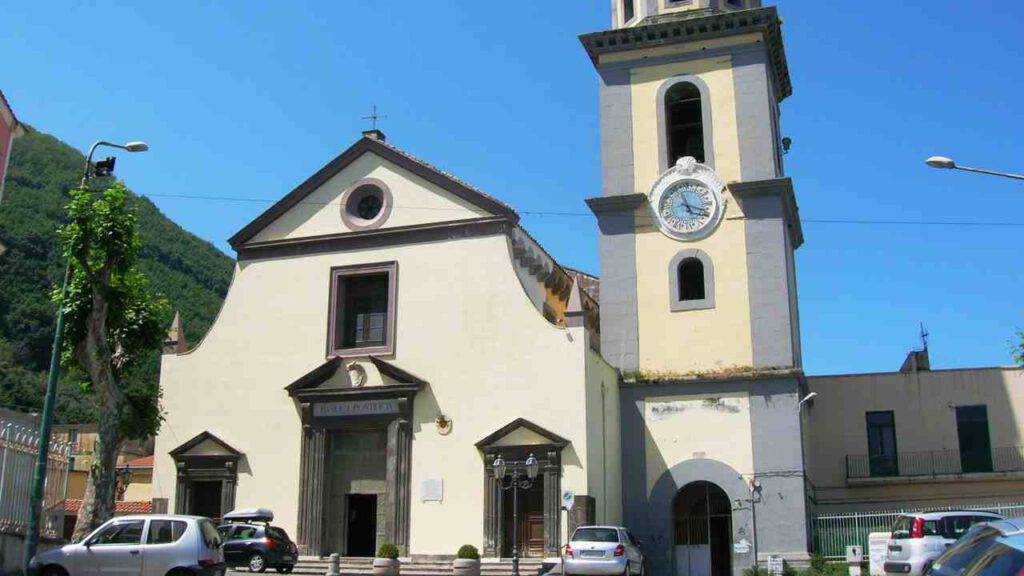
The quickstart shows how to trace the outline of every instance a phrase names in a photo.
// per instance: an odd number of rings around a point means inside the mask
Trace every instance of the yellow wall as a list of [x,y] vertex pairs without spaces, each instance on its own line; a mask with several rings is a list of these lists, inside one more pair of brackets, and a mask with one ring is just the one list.
[[[297,517],[300,435],[299,413],[283,387],[324,362],[328,303],[328,279],[331,266],[398,260],[396,354],[386,360],[432,383],[417,396],[414,407],[411,488],[411,552],[419,554],[452,554],[459,543],[483,544],[483,460],[474,443],[521,416],[572,441],[563,454],[562,488],[589,494],[587,413],[566,417],[566,406],[585,410],[586,339],[583,328],[562,329],[548,323],[529,301],[513,271],[506,236],[492,236],[350,252],[238,263],[234,281],[216,322],[199,348],[183,356],[163,356],[161,381],[167,418],[157,438],[153,497],[169,499],[172,511],[176,470],[167,452],[206,429],[244,453],[237,490],[236,507],[269,507],[277,514],[277,523],[294,534]],[[444,502],[420,502],[420,485],[426,479],[444,480]],[[454,422],[450,436],[440,436],[433,421],[442,412]],[[246,418],[233,418],[224,412],[225,405],[245,412]]]
[[819,505],[868,509],[894,502],[924,502],[954,499],[972,499],[991,502],[993,498],[1017,497],[1024,488],[1024,474],[1018,473],[1009,475],[985,474],[966,476],[953,483],[927,482],[921,480],[891,479],[881,483],[860,481],[847,486],[845,455],[867,455],[866,412],[893,410],[899,453],[959,450],[954,407],[983,404],[987,406],[992,449],[1024,445],[1024,370],[1017,368],[989,368],[984,369],[945,370],[814,377],[807,379],[810,389],[818,393],[813,405],[806,410],[805,433],[808,437],[807,466],[808,477],[815,486]]
[[152,470],[134,470],[132,481],[126,488],[124,499],[126,501],[149,501],[153,498],[152,489]]
[[677,463],[693,459],[712,459],[726,464],[743,474],[753,473],[753,453],[748,392],[711,397],[700,395],[650,398],[645,400],[644,409],[647,487],[648,494],[662,475]]
[[[726,189],[722,194],[727,203],[727,211],[718,229],[706,239],[694,242],[682,242],[666,237],[658,228],[655,213],[646,205],[637,212],[636,248],[640,371],[687,373],[753,365],[750,321],[745,236],[741,210]],[[724,182],[741,178],[731,58],[725,56],[686,62],[638,68],[632,71],[632,93],[634,164],[637,192],[647,193],[659,175],[659,157],[658,90],[667,79],[685,74],[697,76],[707,85],[710,99],[715,171]],[[692,248],[703,250],[713,260],[715,281],[715,309],[670,312],[669,264],[678,251]]]

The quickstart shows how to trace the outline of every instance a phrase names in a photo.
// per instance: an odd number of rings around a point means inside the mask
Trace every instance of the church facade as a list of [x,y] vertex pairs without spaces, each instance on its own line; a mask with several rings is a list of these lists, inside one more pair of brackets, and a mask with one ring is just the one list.
[[[155,488],[174,511],[218,517],[235,507],[269,507],[307,555],[369,556],[384,541],[397,544],[403,556],[450,556],[464,542],[478,546],[485,557],[508,558],[516,544],[525,556],[557,556],[573,526],[590,523],[625,525],[643,542],[653,572],[729,576],[770,555],[805,562],[809,544],[800,404],[809,390],[802,374],[794,253],[803,241],[792,182],[784,175],[779,105],[791,91],[777,12],[756,0],[613,0],[611,30],[580,36],[599,80],[603,191],[587,201],[600,227],[600,279],[561,266],[521,227],[514,209],[392,145],[373,129],[229,240],[238,255],[234,279],[217,321],[202,342],[190,350],[180,339],[168,343],[160,379],[167,419],[156,441]],[[522,476],[535,459],[536,477],[514,498],[495,474],[497,459]]]

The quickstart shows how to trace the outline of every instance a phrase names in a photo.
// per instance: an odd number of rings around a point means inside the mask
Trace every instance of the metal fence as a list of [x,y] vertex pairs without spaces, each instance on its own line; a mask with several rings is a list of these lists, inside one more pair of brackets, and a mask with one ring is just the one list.
[[865,551],[869,550],[868,535],[873,532],[889,532],[898,514],[929,512],[951,510],[973,510],[993,512],[1010,517],[1024,515],[1024,503],[1006,503],[1002,504],[930,508],[909,508],[900,510],[859,513],[817,514],[811,515],[811,529],[814,552],[830,559],[845,558],[845,546],[860,544]]
[[973,465],[974,469],[966,468],[961,452],[957,450],[925,451],[919,452],[900,452],[892,457],[872,457],[862,454],[846,456],[846,472],[849,479],[898,476],[902,477],[952,475],[983,472],[1024,472],[1024,446],[995,447],[990,454],[991,459],[983,458],[978,462],[968,462],[966,465]]
[[[0,420],[0,533],[13,534],[24,534],[28,527],[31,486],[38,450],[39,430]],[[70,445],[59,442],[52,442],[50,447],[41,521],[41,533],[44,537],[59,538],[63,532],[64,501],[68,472]]]

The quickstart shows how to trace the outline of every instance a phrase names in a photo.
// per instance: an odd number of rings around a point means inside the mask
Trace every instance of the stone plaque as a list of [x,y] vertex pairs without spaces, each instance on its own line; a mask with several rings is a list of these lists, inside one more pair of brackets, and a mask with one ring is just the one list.
[[383,399],[381,400],[368,400],[341,402],[319,403],[313,405],[313,415],[318,418],[333,417],[344,417],[393,414],[399,413],[399,399]]
[[422,481],[421,486],[421,501],[426,502],[443,502],[443,479],[427,479]]

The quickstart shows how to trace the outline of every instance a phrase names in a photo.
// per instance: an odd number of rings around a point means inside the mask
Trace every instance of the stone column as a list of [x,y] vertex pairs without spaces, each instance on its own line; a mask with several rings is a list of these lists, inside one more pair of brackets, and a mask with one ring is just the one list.
[[410,498],[411,454],[412,440],[409,422],[403,418],[397,418],[388,425],[387,438],[386,481],[388,489],[385,500],[385,540],[392,542],[398,547],[400,555],[408,555],[409,532],[410,524],[409,520]]
[[188,478],[183,462],[176,462],[177,473],[176,476],[175,502],[174,510],[175,514],[187,514],[188,486]]
[[492,465],[494,458],[494,454],[486,454],[484,461],[484,546],[482,553],[486,557],[498,557],[500,550],[501,491],[495,479]]
[[543,466],[543,499],[545,554],[549,556],[559,556],[560,540],[560,469],[556,459],[552,458]]
[[323,428],[304,427],[303,432],[301,451],[299,508],[297,532],[297,543],[301,554],[319,556],[323,551],[324,514],[325,510],[324,491],[326,468],[326,447],[327,433]]

